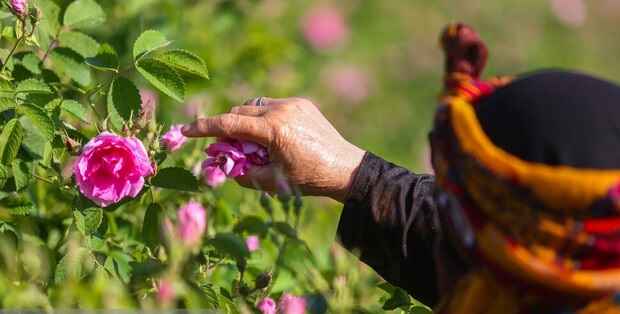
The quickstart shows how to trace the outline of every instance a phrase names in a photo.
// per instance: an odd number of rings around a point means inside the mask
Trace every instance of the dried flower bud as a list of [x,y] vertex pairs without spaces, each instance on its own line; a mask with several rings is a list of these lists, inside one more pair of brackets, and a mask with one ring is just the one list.
[[252,291],[250,287],[245,283],[239,287],[238,290],[241,295],[245,297],[247,297]]
[[255,289],[262,289],[266,287],[270,284],[271,278],[271,274],[268,272],[266,272],[261,274],[256,278],[255,283]]

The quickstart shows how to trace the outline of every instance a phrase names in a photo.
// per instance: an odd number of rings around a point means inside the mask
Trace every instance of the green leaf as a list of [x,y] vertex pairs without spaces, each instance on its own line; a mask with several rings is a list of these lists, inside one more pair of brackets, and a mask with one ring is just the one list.
[[0,92],[11,92],[11,93],[15,91],[15,87],[12,82],[1,76],[0,77]]
[[412,306],[407,312],[407,314],[432,314],[433,312],[429,307],[420,305],[415,305],[417,306]]
[[205,62],[201,58],[194,54],[188,51],[184,50],[171,50],[166,52],[161,56],[157,59],[169,65],[177,68],[181,70],[201,76],[208,79],[208,73],[207,68]]
[[105,20],[105,15],[101,7],[93,0],[77,0],[68,5],[64,15],[63,22],[65,26],[74,29],[89,28],[97,25],[101,23]]
[[7,98],[4,97],[0,98],[0,112],[2,112],[6,110],[15,109],[17,108],[17,103],[14,98]]
[[0,208],[6,208],[10,214],[15,215],[25,215],[29,214],[34,204],[22,196],[11,195],[0,199]]
[[52,89],[45,83],[41,81],[34,79],[28,79],[21,82],[17,87],[14,92],[16,93],[39,94],[50,94],[54,93]]
[[[42,145],[42,143],[50,143],[34,123],[26,116],[21,116],[19,119],[23,129],[23,135],[21,145],[22,149],[23,148],[27,151],[29,155],[35,159],[40,160],[44,158],[46,145]],[[64,151],[64,144],[63,146],[63,153]]]
[[87,109],[82,105],[76,101],[71,99],[66,99],[62,101],[61,107],[62,109],[71,114],[80,120],[88,124],[89,122],[87,118]]
[[69,48],[63,47],[57,47],[50,52],[49,57],[53,62],[57,70],[63,72],[77,83],[83,86],[89,85],[91,81],[90,68],[84,63],[84,59],[81,55]]
[[40,65],[41,61],[38,56],[33,53],[27,53],[22,57],[21,62],[21,63],[26,69],[34,74],[41,74],[41,70]]
[[219,233],[214,237],[208,240],[207,244],[212,246],[217,250],[223,253],[227,253],[235,259],[237,260],[247,258],[251,255],[250,254],[247,245],[243,239],[239,235],[231,233]]
[[0,135],[0,160],[3,165],[8,166],[12,163],[17,154],[22,140],[23,132],[21,124],[16,118],[9,121],[4,127]]
[[157,31],[153,30],[147,30],[140,35],[134,43],[133,50],[133,55],[135,60],[137,60],[149,53],[160,48],[162,48],[172,43],[166,39],[164,35]]
[[185,92],[185,86],[184,82],[178,73],[171,67],[160,61],[153,59],[144,59],[139,61],[136,67],[139,72],[154,86],[169,96],[181,102],[183,100]]
[[295,229],[291,226],[288,224],[284,222],[275,222],[273,226],[276,230],[282,234],[286,235],[288,237],[295,239],[297,238],[297,233]]
[[4,187],[5,184],[8,178],[8,173],[5,166],[1,164],[0,165],[0,188]]
[[219,293],[218,298],[220,305],[220,311],[221,309],[224,313],[233,314],[240,314],[240,312],[238,308],[233,301],[220,294]]
[[398,308],[402,306],[407,306],[412,304],[410,297],[405,291],[399,288],[396,288],[389,299],[384,302],[382,309],[385,310],[393,310]]
[[89,36],[81,32],[75,31],[70,31],[68,32],[63,32],[58,36],[58,40],[60,44],[69,48],[75,51],[79,54],[84,58],[89,57],[96,55],[100,48],[100,44],[96,40]]
[[53,122],[43,109],[35,105],[28,103],[24,103],[19,106],[19,110],[30,119],[49,141],[52,141],[54,136],[54,126]]
[[102,221],[103,213],[103,209],[99,207],[91,207],[87,208],[83,211],[74,210],[74,214],[76,225],[79,231],[83,236],[87,236],[95,232],[98,228]]
[[54,282],[58,285],[71,281],[78,281],[84,278],[92,271],[95,266],[95,258],[85,247],[80,247],[75,250],[71,250],[58,262],[54,274]]
[[187,191],[198,191],[198,183],[196,177],[192,173],[185,169],[178,167],[170,167],[159,170],[156,176],[151,179],[152,185],[158,187],[172,189]]
[[117,54],[113,47],[105,42],[98,50],[98,51],[94,57],[85,58],[85,62],[89,65],[95,68],[103,70],[111,70],[115,72],[118,72],[119,63]]
[[220,306],[218,297],[218,293],[209,285],[203,285],[199,288],[204,292],[206,298],[204,300],[207,304],[206,308],[219,308]]
[[142,239],[147,246],[153,250],[155,250],[159,243],[159,235],[160,229],[163,225],[164,217],[164,212],[162,208],[159,204],[155,203],[151,203],[146,210],[143,222],[141,234]]
[[30,170],[26,162],[21,159],[14,159],[12,163],[12,169],[16,187],[16,192],[20,192],[22,190],[27,187],[30,182],[32,175]]
[[265,236],[268,231],[268,226],[263,219],[257,216],[248,215],[243,217],[233,228],[233,232],[239,233],[245,231],[249,233],[258,234]]
[[[48,36],[55,36],[59,31],[61,26],[59,21],[60,17],[60,13],[61,9],[54,1],[42,0],[35,0],[34,2],[41,11],[42,17],[38,30],[43,30],[44,34]],[[47,49],[47,46],[43,48]]]
[[128,121],[132,117],[132,112],[135,114],[141,110],[141,99],[138,88],[129,79],[122,77],[118,77],[111,84],[107,99],[107,108],[112,123],[119,131],[124,121]]

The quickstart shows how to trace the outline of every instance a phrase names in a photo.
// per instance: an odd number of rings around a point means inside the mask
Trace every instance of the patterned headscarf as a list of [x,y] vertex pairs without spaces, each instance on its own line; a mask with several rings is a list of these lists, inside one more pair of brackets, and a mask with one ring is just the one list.
[[[620,184],[620,167],[576,166],[549,157],[563,152],[545,152],[543,160],[527,156],[519,156],[494,142],[481,123],[479,106],[498,90],[529,79],[512,77],[480,79],[487,57],[487,48],[471,26],[454,22],[442,32],[441,43],[446,55],[445,88],[441,96],[430,138],[438,188],[438,204],[443,225],[456,251],[477,266],[461,278],[448,295],[444,296],[437,309],[438,313],[620,313]],[[575,73],[556,72],[543,78],[572,77],[597,85],[612,84]],[[620,129],[614,134],[608,134],[615,146],[610,150],[619,151]],[[552,97],[546,97],[542,103],[558,101]],[[592,154],[605,154],[605,151],[593,151]],[[502,102],[484,105],[502,106]],[[589,117],[570,117],[584,120]]]

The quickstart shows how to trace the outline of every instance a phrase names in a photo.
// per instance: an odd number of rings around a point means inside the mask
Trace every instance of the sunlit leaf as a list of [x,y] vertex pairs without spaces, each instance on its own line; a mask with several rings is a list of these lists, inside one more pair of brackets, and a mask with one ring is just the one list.
[[17,193],[27,187],[30,182],[32,176],[31,171],[28,166],[26,162],[21,159],[14,159],[12,163],[12,168],[13,174],[15,181],[16,189]]
[[53,62],[57,70],[62,72],[79,84],[83,86],[89,85],[91,81],[90,69],[86,63],[84,63],[84,59],[81,55],[69,48],[63,47],[57,47],[50,52],[49,57]]
[[113,47],[106,43],[99,48],[95,56],[86,58],[85,61],[87,64],[95,68],[103,70],[111,70],[116,72],[118,71],[119,63],[117,54]]
[[8,178],[8,173],[6,167],[2,164],[0,164],[0,188],[2,188],[5,184]]
[[164,213],[162,208],[159,204],[155,203],[151,203],[147,208],[144,217],[142,227],[141,235],[143,242],[153,250],[159,245],[159,234],[160,230],[163,225],[164,217]]
[[185,86],[184,82],[178,73],[171,67],[160,61],[153,59],[144,59],[137,63],[137,70],[154,86],[169,96],[179,101],[183,101],[185,90]]
[[161,56],[157,59],[169,65],[184,71],[192,73],[203,77],[208,79],[208,73],[207,68],[205,62],[201,58],[194,54],[188,51],[184,50],[171,50],[166,52]]
[[173,189],[187,191],[198,191],[198,185],[196,177],[192,173],[185,169],[177,167],[170,167],[168,168],[160,169],[155,177],[154,176],[151,180],[152,185],[163,188]]
[[3,77],[0,76],[0,92],[13,92],[15,91],[15,87],[12,82]]
[[26,215],[30,213],[32,209],[33,205],[29,200],[22,196],[11,195],[0,199],[0,208],[4,208],[8,210],[12,215]]
[[54,93],[50,86],[45,83],[46,82],[39,81],[35,79],[28,79],[19,83],[17,87],[14,92],[16,93],[39,94],[50,94]]
[[87,118],[87,111],[85,107],[76,101],[71,99],[67,99],[62,101],[61,107],[62,109],[71,114],[82,121],[86,123],[90,123],[89,122]]
[[67,32],[63,32],[58,36],[58,40],[60,44],[69,48],[75,51],[80,54],[83,58],[90,57],[96,55],[100,48],[100,44],[96,40],[89,36],[81,32],[75,31],[69,31]]
[[54,284],[62,284],[71,281],[78,281],[84,278],[91,272],[95,265],[95,260],[93,255],[85,247],[80,247],[71,251],[62,257],[62,258],[57,265],[54,274]]
[[165,36],[159,32],[154,30],[147,30],[138,37],[134,43],[133,50],[133,54],[135,61],[147,54],[153,51],[166,46],[172,42],[167,40],[166,40]]
[[0,112],[7,110],[14,109],[18,108],[17,107],[17,103],[14,98],[9,98],[4,97],[0,98]]
[[122,121],[127,121],[132,117],[132,111],[134,115],[141,110],[141,99],[139,91],[132,81],[123,77],[118,77],[111,84],[107,99],[107,107],[111,122],[118,130],[122,125]]
[[19,110],[31,120],[49,141],[53,140],[54,134],[54,126],[53,122],[43,109],[35,105],[28,103],[24,103],[19,106]]
[[95,26],[101,23],[105,20],[105,15],[101,7],[93,0],[76,0],[70,4],[66,9],[63,20],[63,24],[67,27],[75,29],[88,28]]
[[16,118],[9,121],[4,127],[0,135],[0,160],[4,166],[9,166],[17,155],[22,140],[23,132],[21,124],[19,120]]

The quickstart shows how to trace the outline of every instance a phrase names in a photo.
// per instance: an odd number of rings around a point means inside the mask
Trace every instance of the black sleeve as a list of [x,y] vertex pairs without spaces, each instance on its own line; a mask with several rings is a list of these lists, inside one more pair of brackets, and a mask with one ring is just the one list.
[[435,180],[433,175],[419,175],[395,165],[367,152],[361,164],[343,209],[338,228],[338,232],[342,245],[349,250],[360,255],[360,260],[371,267],[388,282],[405,290],[415,298],[430,306],[435,305],[438,299],[436,267],[433,258],[433,251],[439,230],[439,221],[434,200]]

